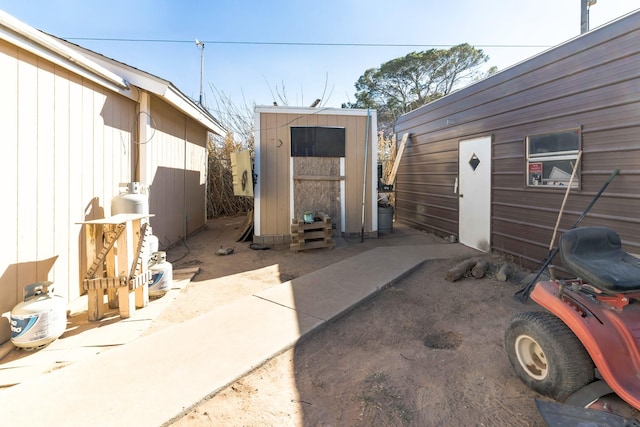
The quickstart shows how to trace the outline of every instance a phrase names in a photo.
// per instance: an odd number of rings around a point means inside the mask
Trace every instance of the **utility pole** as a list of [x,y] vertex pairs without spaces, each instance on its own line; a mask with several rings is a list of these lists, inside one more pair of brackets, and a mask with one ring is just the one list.
[[205,45],[204,42],[200,41],[197,38],[195,41],[197,48],[198,46],[201,50],[200,61],[200,77],[199,100],[199,104],[202,108],[203,100],[203,79],[204,57],[204,49]]
[[597,3],[597,0],[581,0],[581,35],[589,31],[589,8]]

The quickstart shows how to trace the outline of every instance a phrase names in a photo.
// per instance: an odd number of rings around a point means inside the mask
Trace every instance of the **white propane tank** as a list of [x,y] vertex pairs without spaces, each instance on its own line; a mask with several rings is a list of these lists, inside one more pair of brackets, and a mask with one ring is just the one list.
[[154,253],[159,251],[159,241],[158,237],[152,234],[151,234],[147,236],[147,241],[148,243],[146,251],[146,259],[148,260],[148,264],[152,264],[152,257]]
[[159,251],[152,254],[151,259],[151,263],[149,267],[152,273],[152,279],[148,289],[150,297],[160,297],[166,294],[170,290],[172,282],[172,264],[166,261],[166,252],[162,251]]
[[119,183],[119,194],[113,197],[111,201],[111,215],[121,214],[143,214],[145,215],[149,213],[149,208],[148,195],[144,192],[145,190],[144,186],[138,182],[132,182],[128,183]]
[[53,294],[52,282],[46,281],[27,285],[24,290],[24,300],[12,309],[10,314],[11,342],[18,348],[33,349],[44,346],[54,341],[65,332],[67,323],[66,314],[66,302],[64,298]]

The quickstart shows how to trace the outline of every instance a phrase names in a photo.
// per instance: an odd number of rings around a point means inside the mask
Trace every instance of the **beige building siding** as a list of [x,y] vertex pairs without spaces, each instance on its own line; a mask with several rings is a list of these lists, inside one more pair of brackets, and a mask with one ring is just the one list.
[[142,145],[142,149],[147,151],[148,163],[143,166],[149,171],[150,197],[150,213],[157,215],[151,219],[153,234],[159,238],[161,246],[165,247],[173,244],[185,237],[185,226],[187,236],[201,228],[206,223],[206,187],[207,159],[206,142],[207,134],[199,124],[187,116],[176,111],[158,97],[151,96],[150,119],[151,128],[148,142]]
[[[0,313],[5,313],[21,300],[24,286],[40,280],[54,281],[56,293],[70,300],[79,296],[81,226],[77,222],[102,217],[109,208],[110,200],[117,190],[117,182],[131,180],[130,131],[134,125],[136,103],[4,41],[0,41],[0,137],[2,144],[0,159],[3,180],[0,192],[3,207],[1,216],[4,230],[0,247]],[[8,322],[0,322],[0,343],[9,337]]]
[[261,145],[260,160],[260,174],[259,178],[261,188],[264,192],[264,196],[260,200],[260,209],[261,213],[260,228],[268,235],[285,235],[289,233],[290,215],[290,139],[288,122],[296,119],[296,115],[280,114],[262,114],[260,120],[260,128],[265,140]]
[[[0,313],[6,317],[9,311],[22,300],[24,287],[34,282],[47,280],[55,282],[55,293],[70,301],[82,295],[81,282],[87,268],[85,241],[81,222],[111,216],[111,200],[119,192],[119,183],[137,181],[151,185],[150,207],[154,229],[164,247],[201,228],[206,222],[206,143],[209,131],[223,136],[226,131],[214,117],[183,94],[170,82],[38,31],[0,11],[0,166],[2,181],[0,191],[3,231],[0,249]],[[9,321],[0,322],[0,343],[10,338]]]
[[[359,234],[362,228],[362,193],[364,181],[365,147],[367,120],[367,110],[327,109],[312,109],[281,107],[258,107],[256,111],[257,145],[256,149],[258,181],[256,198],[255,241],[267,243],[285,243],[289,241],[291,219],[298,215],[292,206],[293,200],[292,187],[291,126],[318,126],[345,127],[345,151],[343,181],[344,194],[340,195],[344,205],[344,221],[340,220],[343,234]],[[376,114],[373,110],[371,113],[367,167],[365,212],[365,232],[370,236],[377,236],[377,171],[376,166],[377,146],[375,142]]]
[[[365,145],[367,117],[346,116],[344,125],[347,129],[347,155],[345,159],[346,192],[345,197],[345,234],[361,233],[362,225],[362,194],[364,182],[364,173]],[[365,232],[370,233],[377,230],[377,189],[377,152],[376,133],[369,131],[369,144],[366,186],[365,209]]]

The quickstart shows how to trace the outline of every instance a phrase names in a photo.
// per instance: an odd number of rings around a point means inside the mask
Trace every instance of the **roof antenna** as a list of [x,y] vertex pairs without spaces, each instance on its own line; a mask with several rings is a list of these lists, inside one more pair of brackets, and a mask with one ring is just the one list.
[[317,106],[321,101],[320,99],[316,99],[310,106],[310,108],[312,108],[317,107]]
[[200,48],[201,49],[200,62],[200,83],[199,100],[199,104],[202,108],[203,94],[203,78],[204,56],[204,49],[205,45],[204,42],[203,42],[196,38],[195,41],[196,46]]

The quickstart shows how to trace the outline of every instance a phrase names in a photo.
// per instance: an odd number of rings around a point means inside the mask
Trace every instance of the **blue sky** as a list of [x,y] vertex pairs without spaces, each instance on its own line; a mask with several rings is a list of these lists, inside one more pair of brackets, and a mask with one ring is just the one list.
[[[580,31],[580,0],[481,0],[396,0],[392,1],[328,0],[317,2],[273,0],[269,1],[219,0],[215,1],[123,0],[100,1],[86,0],[0,0],[0,8],[33,27],[63,38],[173,82],[183,93],[197,100],[199,94],[200,72],[200,51],[195,44],[196,37],[205,42],[203,79],[205,105],[213,106],[212,86],[223,92],[238,105],[271,105],[276,91],[285,92],[290,105],[309,105],[314,99],[323,97],[323,106],[338,107],[345,102],[354,100],[354,84],[366,69],[376,67],[391,59],[433,47],[444,48],[465,42],[480,48],[491,57],[486,68],[493,65],[503,69],[578,35]],[[590,10],[591,30],[640,7],[640,0],[599,0]],[[244,44],[244,42],[422,45],[401,47],[266,45]],[[83,40],[77,38],[163,40],[167,42],[133,41],[127,42]]]

